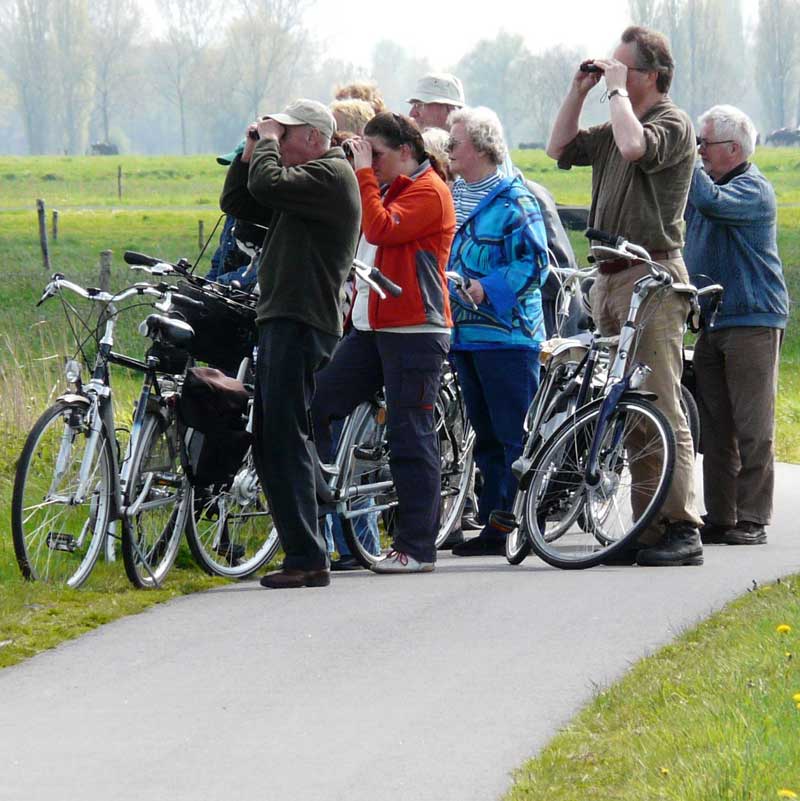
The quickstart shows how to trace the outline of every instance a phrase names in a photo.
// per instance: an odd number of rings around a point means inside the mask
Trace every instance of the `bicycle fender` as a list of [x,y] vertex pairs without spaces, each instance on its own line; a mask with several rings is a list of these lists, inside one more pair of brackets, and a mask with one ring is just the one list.
[[63,402],[71,404],[76,403],[83,405],[88,408],[91,404],[90,400],[85,396],[73,393],[65,393],[57,398],[57,401]]
[[658,394],[644,390],[635,390],[629,389],[624,392],[621,399],[626,399],[632,397],[654,401],[658,398]]

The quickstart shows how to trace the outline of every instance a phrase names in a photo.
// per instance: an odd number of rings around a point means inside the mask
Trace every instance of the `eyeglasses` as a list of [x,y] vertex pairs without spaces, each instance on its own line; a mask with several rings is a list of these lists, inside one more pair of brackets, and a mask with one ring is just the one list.
[[445,148],[448,153],[452,153],[455,148],[463,142],[461,140],[457,140],[451,137],[446,143]]
[[731,143],[735,143],[735,140],[721,140],[711,141],[700,137],[696,137],[696,141],[698,148],[706,148],[712,145],[724,144]]

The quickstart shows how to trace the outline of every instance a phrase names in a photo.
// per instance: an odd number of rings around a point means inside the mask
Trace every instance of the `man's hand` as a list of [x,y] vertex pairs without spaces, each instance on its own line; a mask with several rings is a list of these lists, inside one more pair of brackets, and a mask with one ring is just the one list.
[[[600,72],[585,72],[579,68],[576,72],[573,79],[572,86],[573,91],[581,97],[585,97],[589,92],[599,81],[602,76]],[[597,62],[591,59],[586,59],[580,66]]]
[[479,280],[471,279],[465,291],[477,306],[479,305],[485,300],[486,294]]
[[359,138],[355,138],[348,140],[350,145],[353,156],[353,167],[355,171],[372,166],[372,148],[370,142],[365,139]]
[[257,130],[258,122],[249,124],[245,132],[245,145],[241,157],[241,163],[249,163],[257,142],[258,141]]
[[275,141],[279,141],[283,135],[285,129],[283,125],[271,118],[264,118],[257,123],[257,130],[261,139],[271,139]]
[[613,59],[600,59],[595,61],[595,64],[603,70],[603,76],[606,82],[606,90],[610,92],[616,89],[622,90],[626,89],[628,68],[624,63],[612,58]]

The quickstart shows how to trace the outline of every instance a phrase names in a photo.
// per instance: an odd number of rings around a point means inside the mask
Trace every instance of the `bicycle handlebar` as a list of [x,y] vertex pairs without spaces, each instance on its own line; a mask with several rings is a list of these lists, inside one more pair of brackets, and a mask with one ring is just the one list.
[[385,291],[394,297],[398,297],[403,294],[403,289],[388,278],[378,269],[363,262],[358,259],[353,259],[353,267],[358,276],[368,284],[371,288],[377,292],[382,299],[386,298]]

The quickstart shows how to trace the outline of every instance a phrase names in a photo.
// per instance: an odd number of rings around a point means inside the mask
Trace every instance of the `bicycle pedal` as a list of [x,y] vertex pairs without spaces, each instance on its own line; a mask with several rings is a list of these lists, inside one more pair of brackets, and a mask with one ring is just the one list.
[[353,451],[353,454],[356,459],[363,461],[380,461],[384,456],[384,449],[380,447],[367,448],[367,447],[356,446]]
[[52,531],[48,533],[46,542],[48,549],[55,551],[60,551],[72,553],[77,549],[77,541],[73,535],[61,532]]

